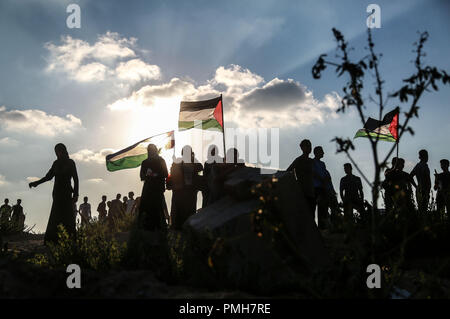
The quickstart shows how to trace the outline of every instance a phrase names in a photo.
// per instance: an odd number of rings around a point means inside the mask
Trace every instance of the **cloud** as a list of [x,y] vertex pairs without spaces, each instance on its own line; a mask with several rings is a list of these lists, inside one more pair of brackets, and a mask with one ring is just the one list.
[[218,83],[224,84],[228,87],[254,87],[263,82],[263,78],[247,69],[243,69],[241,66],[232,64],[227,68],[221,66],[216,70],[214,80]]
[[115,151],[112,149],[103,149],[98,152],[95,152],[91,150],[87,149],[83,149],[69,156],[75,161],[88,163],[105,164],[105,159],[106,155],[113,153]]
[[32,182],[36,181],[40,179],[39,177],[27,177],[26,180],[28,182]]
[[121,62],[117,67],[115,71],[118,78],[123,80],[130,81],[151,80],[155,79],[159,79],[161,76],[160,68],[155,65],[151,65],[147,64],[141,60],[137,59],[133,59],[126,62]]
[[192,95],[197,93],[194,83],[177,78],[173,78],[167,83],[156,85],[147,85],[134,92],[128,97],[118,100],[113,103],[108,105],[107,107],[112,110],[128,110],[137,107],[151,107],[155,106],[158,99],[168,99],[181,98],[187,95]]
[[[128,110],[152,107],[157,108],[161,114],[166,113],[169,105],[178,104],[182,100],[198,100],[211,98],[224,92],[224,103],[228,120],[234,122],[241,127],[291,127],[306,126],[318,123],[323,123],[327,118],[337,118],[336,111],[339,105],[339,95],[335,92],[327,94],[320,100],[313,96],[313,92],[299,82],[292,79],[284,79],[275,78],[267,82],[259,75],[238,65],[231,65],[227,67],[221,66],[216,69],[214,77],[201,86],[192,81],[175,78],[166,83],[155,85],[145,85],[127,97],[118,100],[106,106],[112,110]],[[163,99],[170,100],[170,103],[164,103]]]
[[4,175],[0,174],[0,187],[5,186],[8,184],[9,184],[6,179]]
[[63,36],[59,45],[50,42],[45,44],[45,47],[49,52],[47,72],[61,72],[67,74],[70,79],[80,82],[96,82],[108,80],[131,83],[143,80],[158,79],[161,77],[159,66],[148,64],[137,57],[136,48],[136,38],[121,38],[118,33],[108,31],[107,33],[98,36],[96,42],[92,45],[85,41],[80,39],[76,39],[69,36]]
[[98,62],[94,62],[84,65],[81,66],[74,72],[73,77],[76,81],[82,82],[99,81],[103,81],[108,71],[108,67]]
[[[3,137],[5,138],[0,138],[0,145],[3,146],[16,146],[20,143],[18,141],[9,137]],[[1,107],[0,110],[1,112]]]
[[337,118],[336,111],[339,105],[339,95],[334,92],[330,94],[326,94],[323,100],[319,100],[314,97],[312,92],[298,82],[291,79],[283,80],[275,78],[261,87],[254,88],[236,99],[233,105],[235,108],[233,114],[234,120],[242,126],[285,127],[292,127],[306,125],[311,125],[315,123],[322,123],[328,118]]
[[103,182],[103,179],[99,178],[90,178],[92,179],[87,179],[86,182],[96,184]]
[[35,109],[21,110],[6,110],[6,107],[2,106],[0,108],[0,126],[6,130],[20,132],[32,133],[44,136],[55,136],[61,134],[68,134],[78,129],[82,128],[82,121],[78,118],[71,114],[67,114],[65,117],[61,117],[54,115],[50,115],[43,111]]
[[291,79],[286,80],[282,80],[275,78],[261,88],[257,87],[248,92],[238,99],[238,103],[244,108],[256,110],[261,109],[265,110],[276,109],[282,110],[288,107],[293,106],[304,101],[306,96],[305,95],[306,88],[298,83]]

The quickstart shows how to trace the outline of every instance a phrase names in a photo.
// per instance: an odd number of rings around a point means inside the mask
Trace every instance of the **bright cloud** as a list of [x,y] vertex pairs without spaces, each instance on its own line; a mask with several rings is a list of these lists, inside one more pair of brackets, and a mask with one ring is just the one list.
[[228,87],[254,87],[261,83],[264,79],[260,76],[251,72],[249,69],[244,69],[240,66],[231,64],[228,68],[221,66],[216,70],[214,80],[218,83],[224,84]]
[[116,71],[115,69],[118,78],[124,80],[131,81],[135,81],[155,79],[159,79],[161,75],[159,67],[155,65],[151,65],[147,64],[141,60],[137,59],[133,59],[126,62],[122,62],[117,66]]
[[114,150],[110,149],[103,149],[97,152],[87,149],[83,149],[69,156],[76,161],[88,163],[104,164],[106,155],[110,154],[114,152]]
[[7,185],[8,183],[5,177],[5,176],[0,174],[0,187]]
[[[3,137],[5,138],[0,138],[0,145],[3,146],[16,146],[20,143],[18,141],[9,137]],[[1,112],[1,108],[0,110]]]
[[90,178],[92,179],[87,179],[86,182],[96,184],[103,182],[103,179],[99,178]]
[[112,110],[126,110],[138,107],[151,107],[156,105],[156,101],[163,99],[168,99],[181,98],[187,95],[191,95],[197,93],[197,90],[194,84],[188,81],[185,81],[178,78],[173,78],[167,83],[159,85],[147,85],[132,93],[131,96],[121,99],[107,106]]
[[85,41],[80,39],[75,39],[70,36],[63,36],[59,45],[50,42],[45,44],[45,47],[49,52],[47,72],[62,72],[68,75],[72,79],[79,82],[103,81],[108,79],[113,80],[119,80],[123,82],[136,82],[141,80],[160,79],[160,70],[158,66],[148,64],[137,57],[136,48],[135,50],[137,38],[121,38],[118,33],[110,32],[105,33],[107,34],[99,35],[96,42],[92,45]]
[[61,117],[54,115],[50,115],[43,111],[35,109],[21,110],[7,110],[4,106],[0,106],[0,127],[6,130],[20,132],[32,133],[44,136],[55,136],[61,134],[68,134],[78,129],[82,128],[82,123],[80,119],[71,114],[66,115],[65,117]]
[[[232,65],[228,67],[220,66],[215,73],[214,78],[201,85],[197,85],[193,81],[174,78],[166,83],[155,85],[146,85],[135,91],[129,96],[116,101],[108,105],[109,109],[116,111],[149,108],[154,108],[163,115],[169,105],[179,105],[180,100],[200,100],[214,97],[225,91],[224,104],[227,111],[227,118],[242,127],[292,127],[322,123],[328,118],[337,117],[336,111],[339,105],[339,96],[335,93],[328,94],[321,100],[314,97],[313,93],[300,83],[291,79],[286,80],[275,78],[267,82],[260,76],[238,65]],[[172,103],[162,103],[163,99]]]

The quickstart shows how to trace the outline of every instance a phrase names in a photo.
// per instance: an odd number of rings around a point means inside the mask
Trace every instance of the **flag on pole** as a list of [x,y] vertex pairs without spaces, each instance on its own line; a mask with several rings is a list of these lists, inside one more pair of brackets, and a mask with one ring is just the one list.
[[106,166],[108,171],[115,171],[123,169],[134,168],[139,167],[143,160],[147,159],[147,146],[150,144],[155,144],[158,148],[160,154],[167,150],[173,149],[175,145],[174,135],[174,131],[170,131],[165,133],[159,134],[143,140],[135,144],[117,152],[106,156]]
[[183,100],[180,105],[179,123],[178,126],[179,131],[195,128],[206,130],[218,130],[223,132],[223,119],[222,96],[208,100],[188,102]]
[[382,121],[376,120],[369,117],[365,124],[363,128],[357,131],[354,138],[361,137],[368,137],[369,135],[373,137],[383,141],[396,142],[398,138],[399,109],[398,107],[392,111],[388,113],[384,116]]

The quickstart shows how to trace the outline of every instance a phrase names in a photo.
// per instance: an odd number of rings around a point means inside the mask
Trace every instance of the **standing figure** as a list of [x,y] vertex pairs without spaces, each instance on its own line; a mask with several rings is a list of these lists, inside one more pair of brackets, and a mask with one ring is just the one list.
[[107,214],[107,205],[106,203],[107,197],[108,196],[104,195],[102,196],[102,200],[97,207],[98,217],[99,222],[103,222],[106,220]]
[[308,156],[311,152],[312,148],[311,142],[307,139],[303,139],[300,144],[300,147],[302,151],[302,155],[296,158],[287,169],[287,171],[293,171],[296,179],[304,195],[311,214],[314,220],[315,216],[315,197],[313,183],[313,160]]
[[134,192],[130,191],[128,194],[128,198],[126,210],[125,209],[126,214],[131,215],[133,215],[134,214],[135,206]]
[[85,196],[84,198],[84,202],[79,206],[79,213],[81,217],[81,225],[84,226],[90,223],[91,219],[91,206],[88,202],[88,197]]
[[203,187],[202,192],[203,199],[202,203],[202,207],[209,205],[220,199],[222,192],[222,184],[218,179],[221,170],[223,170],[223,159],[218,156],[218,150],[216,145],[212,145],[209,147],[207,160],[204,165],[203,175],[204,179]]
[[393,157],[392,160],[392,164],[391,168],[387,168],[384,173],[385,177],[385,180],[381,183],[381,187],[386,191],[384,191],[384,195],[385,211],[387,212],[391,211],[393,207],[393,196],[395,189],[394,191],[393,184],[391,178],[391,173],[396,169],[397,161],[398,157]]
[[173,190],[171,213],[171,224],[174,229],[180,230],[185,221],[191,216],[196,213],[197,195],[199,188],[199,177],[198,173],[203,170],[203,166],[195,160],[195,156],[190,146],[184,146],[182,150],[182,156],[181,161],[175,162],[172,165],[168,188]]
[[10,227],[10,221],[12,208],[9,204],[9,200],[7,197],[4,201],[4,203],[0,208],[0,231],[6,232]]
[[[55,151],[57,158],[48,172],[42,179],[29,184],[29,188],[36,187],[42,183],[49,181],[55,176],[55,179],[52,196],[53,196],[53,201],[50,215],[44,239],[44,243],[53,242],[57,242],[57,228],[60,224],[64,226],[69,235],[74,236],[76,232],[75,225],[75,218],[73,210],[73,205],[77,202],[78,198],[79,182],[75,162],[71,159],[64,144],[60,143],[55,146]],[[72,178],[74,182],[74,186],[72,187],[71,182]]]
[[412,194],[412,186],[417,187],[413,178],[407,173],[403,171],[405,162],[404,158],[398,158],[396,162],[396,168],[388,174],[392,187],[392,196],[394,208],[406,212],[411,212],[414,208]]
[[158,148],[153,144],[149,144],[147,148],[148,155],[147,159],[142,162],[140,172],[140,178],[144,183],[142,190],[139,207],[138,224],[142,229],[151,231],[160,230],[165,230],[167,226],[164,211],[165,207],[166,207],[164,195],[166,178],[168,177],[168,173],[166,163],[164,159],[158,155]]
[[124,212],[123,208],[123,204],[121,200],[121,195],[120,193],[116,195],[116,199],[112,200],[111,202],[108,216],[109,220],[110,227],[112,230],[116,226],[118,222],[122,217]]
[[445,159],[440,160],[440,165],[443,172],[438,174],[439,173],[435,172],[435,183],[434,188],[437,192],[436,198],[437,210],[443,215],[447,210],[447,220],[450,221],[450,179],[449,164],[449,160]]
[[314,211],[317,205],[317,211],[318,227],[323,230],[329,222],[329,216],[328,209],[332,204],[335,193],[334,188],[332,184],[331,177],[326,167],[325,163],[321,159],[323,158],[324,154],[323,148],[320,146],[316,146],[313,151],[315,156],[313,160],[313,182],[315,198],[315,202]]
[[412,178],[416,177],[417,179],[416,198],[418,209],[420,213],[426,213],[428,209],[429,201],[430,197],[431,185],[430,171],[427,164],[428,160],[428,153],[425,149],[419,150],[419,157],[420,161],[413,169],[410,174]]
[[123,198],[122,207],[123,205],[123,210],[124,214],[126,213],[128,205],[128,197],[124,196]]
[[349,163],[344,164],[344,169],[346,176],[342,177],[340,183],[340,196],[344,206],[344,217],[349,221],[353,221],[353,209],[357,210],[360,216],[363,217],[364,207],[364,197],[362,185],[360,177],[356,176],[352,174],[352,165]]
[[17,204],[12,207],[12,211],[13,211],[11,219],[11,223],[14,228],[14,230],[21,232],[24,230],[24,226],[25,216],[23,211],[23,207],[21,205],[21,199],[17,199]]

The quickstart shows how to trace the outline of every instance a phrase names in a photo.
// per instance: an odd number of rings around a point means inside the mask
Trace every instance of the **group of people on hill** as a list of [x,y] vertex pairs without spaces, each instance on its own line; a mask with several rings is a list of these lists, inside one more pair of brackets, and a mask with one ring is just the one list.
[[[136,214],[138,226],[146,230],[165,230],[169,226],[178,231],[188,218],[197,212],[197,193],[201,190],[203,197],[202,208],[210,205],[224,196],[224,182],[227,176],[245,164],[239,157],[238,151],[234,148],[229,150],[224,158],[219,157],[217,147],[212,145],[208,151],[208,159],[204,165],[198,162],[190,146],[183,147],[180,158],[175,158],[169,172],[165,161],[158,153],[158,149],[153,143],[147,147],[148,155],[141,165],[140,176],[143,185],[141,197],[135,199],[132,191],[121,202],[121,194],[111,201],[104,195],[97,209],[100,221],[117,219],[125,214]],[[52,208],[45,236],[45,242],[57,240],[57,225],[63,224],[69,233],[74,235],[76,231],[75,225],[76,213],[80,214],[82,223],[88,223],[91,218],[91,209],[87,196],[77,211],[75,204],[78,198],[78,177],[74,161],[70,159],[66,147],[60,143],[55,146],[56,160],[47,174],[40,180],[30,183],[29,187],[34,187],[55,177]],[[342,214],[330,174],[322,160],[324,152],[321,146],[313,148],[314,158],[309,157],[312,150],[312,143],[306,139],[300,142],[301,153],[286,170],[293,173],[304,196],[308,209],[314,218],[317,207],[319,228],[326,228],[332,217]],[[394,209],[400,205],[412,205],[412,186],[416,187],[416,195],[419,211],[424,211],[428,208],[431,186],[430,173],[427,163],[429,154],[422,149],[419,153],[420,161],[410,174],[403,171],[405,159],[393,158],[392,167],[386,170],[383,183],[386,212]],[[363,188],[360,177],[353,175],[351,164],[347,162],[344,166],[345,176],[340,179],[339,192],[343,205],[345,218],[353,219],[355,209],[362,218],[368,205],[364,200]],[[434,188],[437,192],[437,208],[450,214],[450,184],[449,161],[444,158],[441,162],[442,173],[435,173],[435,183]],[[165,190],[172,190],[172,203],[169,216],[164,195]],[[10,211],[2,207],[2,217],[3,211]],[[73,178],[74,186],[70,185]],[[415,184],[414,177],[418,180]]]
[[[413,198],[413,186],[415,189],[415,193],[417,208],[420,213],[426,213],[430,208],[430,195],[432,187],[430,172],[428,165],[428,153],[424,148],[418,152],[419,157],[419,161],[410,173],[404,172],[405,160],[402,158],[394,157],[392,160],[392,166],[385,171],[385,179],[382,184],[385,191],[384,199],[386,211],[390,211],[404,208],[413,209],[414,205]],[[450,183],[449,160],[443,159],[439,161],[442,171],[440,174],[435,169],[435,180],[433,188],[436,192],[436,209],[443,217],[446,210],[447,214],[447,219],[450,212]]]
[[[143,183],[142,196],[134,199],[134,193],[130,192],[121,202],[121,194],[117,194],[115,199],[107,202],[106,194],[102,197],[102,201],[97,208],[100,221],[108,220],[112,222],[125,214],[136,214],[139,227],[148,230],[159,230],[166,229],[168,225],[179,230],[187,219],[197,211],[197,194],[200,190],[203,194],[203,208],[223,197],[222,186],[225,176],[245,164],[238,161],[238,152],[235,148],[228,151],[226,158],[219,158],[216,146],[211,147],[208,153],[208,160],[204,166],[197,161],[191,147],[186,145],[182,150],[181,158],[175,158],[169,173],[165,161],[158,153],[158,148],[153,144],[149,144],[148,149],[148,158],[141,163],[140,178]],[[67,149],[64,144],[60,143],[55,146],[56,159],[47,174],[42,178],[29,184],[30,189],[55,178],[52,195],[53,201],[49,219],[44,238],[44,244],[57,241],[57,225],[62,224],[70,236],[74,236],[76,232],[76,216],[80,213],[82,225],[88,223],[92,219],[91,206],[88,202],[88,197],[84,197],[84,201],[77,210],[76,205],[79,194],[79,181],[75,163],[69,156]],[[164,196],[166,188],[173,191],[171,211],[169,216]],[[203,175],[198,174],[203,170]]]
[[[115,199],[111,201],[107,201],[107,196],[103,194],[101,202],[97,205],[98,218],[99,222],[105,223],[106,222],[113,224],[118,219],[126,215],[134,215],[136,210],[139,205],[140,197],[134,198],[134,192],[130,191],[126,197],[125,195],[121,201],[122,194],[118,193]],[[75,218],[78,214],[80,217],[81,225],[88,225],[92,220],[91,204],[88,201],[87,195],[83,200],[78,209],[76,207],[76,203],[74,203],[74,210]]]
[[[140,178],[144,182],[139,209],[138,225],[147,230],[164,230],[168,225],[175,230],[180,230],[185,221],[197,211],[197,195],[200,190],[203,196],[202,207],[206,207],[223,197],[223,182],[226,176],[245,164],[238,159],[239,155],[237,149],[230,149],[225,158],[219,158],[216,145],[211,146],[208,151],[208,158],[204,166],[196,160],[195,155],[190,146],[183,147],[180,158],[175,158],[169,173],[164,159],[158,155],[158,151],[155,145],[151,144],[148,147],[148,158],[141,163]],[[166,189],[172,191],[171,211],[169,216],[164,196]]]
[[21,199],[17,199],[16,205],[10,206],[8,198],[4,199],[4,204],[0,208],[0,229],[1,233],[10,232],[24,231],[25,215],[21,203]]
[[[325,228],[330,222],[331,217],[340,214],[340,210],[331,177],[322,159],[324,155],[323,149],[320,145],[313,149],[314,158],[309,157],[312,150],[312,143],[305,138],[300,144],[302,154],[294,160],[287,170],[293,171],[303,193],[310,212],[315,218],[315,212],[317,207],[318,228]],[[428,165],[428,152],[424,150],[419,150],[419,162],[410,173],[404,172],[405,159],[394,157],[392,161],[392,167],[385,170],[385,179],[381,185],[384,190],[385,211],[389,212],[396,209],[414,209],[412,186],[416,188],[416,200],[419,213],[424,213],[429,209],[430,201],[431,184],[430,171]],[[365,213],[369,205],[365,202],[362,184],[360,177],[353,175],[351,163],[344,163],[345,176],[340,179],[340,192],[345,218],[353,219],[355,209],[361,218],[365,218]],[[435,172],[435,181],[434,188],[437,192],[436,201],[437,209],[443,216],[446,210],[448,219],[450,212],[450,182],[449,163],[448,159],[442,159],[440,162],[442,173]],[[417,184],[414,179],[417,178]]]
[[[287,169],[287,171],[292,171],[301,189],[310,212],[315,219],[315,213],[317,207],[317,213],[318,227],[322,229],[329,225],[332,216],[340,215],[340,210],[337,198],[337,194],[333,185],[330,173],[326,168],[326,164],[322,160],[324,153],[322,146],[316,146],[313,151],[315,158],[309,158],[313,147],[309,139],[305,139],[300,142],[301,155],[295,159]],[[350,219],[353,215],[353,210],[356,210],[362,214],[364,207],[364,195],[361,180],[358,176],[353,175],[352,170],[352,166],[349,162],[344,165],[345,176],[340,181],[340,196],[342,200],[344,208],[344,216]]]

